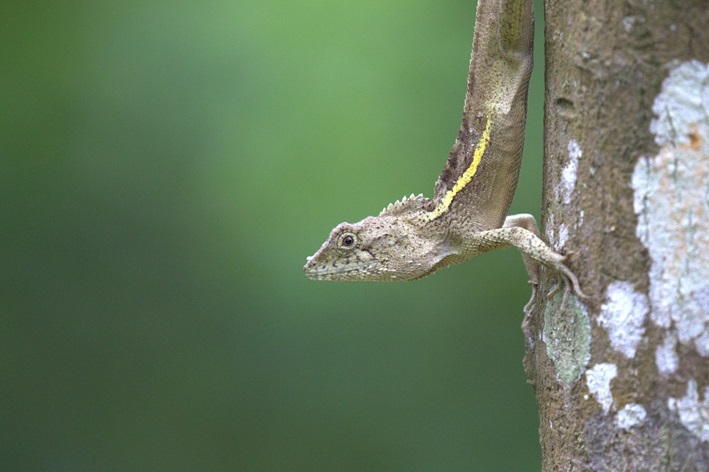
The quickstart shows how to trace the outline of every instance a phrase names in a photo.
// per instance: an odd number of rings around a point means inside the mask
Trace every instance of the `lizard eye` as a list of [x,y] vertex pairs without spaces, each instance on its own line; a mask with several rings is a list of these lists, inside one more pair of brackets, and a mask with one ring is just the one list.
[[355,246],[356,242],[356,236],[351,233],[343,233],[339,238],[338,247],[345,249],[349,249]]

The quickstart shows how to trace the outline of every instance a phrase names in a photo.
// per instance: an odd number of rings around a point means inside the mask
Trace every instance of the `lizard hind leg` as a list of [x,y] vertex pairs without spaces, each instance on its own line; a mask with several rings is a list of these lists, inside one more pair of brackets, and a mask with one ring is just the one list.
[[[539,283],[539,263],[523,251],[522,252],[523,261],[527,271],[532,292],[530,297],[523,309],[524,315],[530,315],[533,308]],[[539,231],[534,216],[530,214],[507,215],[502,228],[522,227],[539,237]]]

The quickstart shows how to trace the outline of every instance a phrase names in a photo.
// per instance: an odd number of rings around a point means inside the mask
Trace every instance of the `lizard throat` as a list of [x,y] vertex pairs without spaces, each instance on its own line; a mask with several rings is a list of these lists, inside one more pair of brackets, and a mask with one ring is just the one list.
[[445,194],[443,198],[427,216],[427,220],[433,220],[440,217],[448,211],[456,195],[464,189],[472,180],[475,174],[485,152],[490,142],[490,137],[492,125],[492,120],[488,117],[486,121],[486,125],[481,137],[474,150],[472,161],[470,165],[458,179],[450,190]]

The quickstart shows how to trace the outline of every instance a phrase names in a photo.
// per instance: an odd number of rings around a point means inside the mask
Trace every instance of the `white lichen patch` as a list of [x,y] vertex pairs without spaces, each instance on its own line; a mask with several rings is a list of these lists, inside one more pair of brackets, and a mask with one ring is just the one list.
[[642,405],[631,403],[624,406],[617,414],[615,418],[615,424],[617,428],[628,429],[637,425],[643,422],[647,415],[645,408]]
[[698,437],[703,441],[709,441],[709,387],[706,387],[703,394],[704,399],[700,401],[697,389],[697,384],[695,379],[689,379],[687,386],[686,396],[678,399],[672,398],[668,398],[668,406],[671,411],[675,411],[684,427]]
[[[548,216],[545,235],[550,244],[558,252],[563,252],[563,248],[568,238],[568,232],[569,234],[568,226],[563,223],[557,224],[555,221],[554,213],[552,211]],[[560,197],[556,195],[557,202]]]
[[633,26],[637,20],[637,17],[633,16],[628,16],[623,18],[622,23],[623,27],[626,32],[630,32],[632,30]]
[[608,413],[613,403],[613,398],[610,383],[617,374],[617,365],[610,363],[602,363],[595,365],[586,371],[586,382],[589,390],[603,409],[604,413]]
[[[680,343],[693,347],[703,356],[709,355],[709,276],[709,200],[707,194],[709,187],[709,72],[709,65],[693,60],[676,65],[670,72],[653,104],[653,111],[656,116],[649,127],[659,148],[658,155],[640,158],[633,173],[634,208],[638,218],[637,235],[647,249],[651,263],[649,275],[649,300],[652,307],[651,318],[657,326],[668,328]],[[670,372],[670,365],[661,368]]]
[[561,199],[564,204],[569,204],[573,195],[576,184],[579,159],[582,157],[582,151],[577,141],[572,139],[568,143],[567,148],[569,157],[566,164],[563,169],[561,175],[561,184],[560,188],[561,194]]
[[631,282],[617,281],[610,284],[607,289],[605,302],[601,306],[601,311],[598,318],[598,322],[607,332],[613,349],[630,358],[634,357],[638,345],[645,331],[644,324],[648,309],[647,297],[642,293],[635,291]]
[[566,224],[560,224],[558,232],[557,245],[559,249],[564,247],[569,236],[569,232],[568,227]]
[[709,331],[705,331],[694,339],[695,346],[699,354],[704,357],[709,357]]
[[555,238],[552,229],[556,227],[555,221],[554,214],[552,211],[548,216],[547,223],[545,229],[545,234],[547,241],[553,242]]
[[677,341],[674,334],[670,332],[665,337],[664,342],[656,349],[655,356],[656,364],[659,372],[663,375],[668,376],[672,374],[677,370],[679,363],[678,356],[676,350]]
[[[560,176],[560,183],[554,193],[554,201],[562,203],[566,205],[570,204],[575,193],[578,172],[579,160],[582,156],[582,151],[577,141],[572,139],[567,146],[568,158]],[[548,219],[547,230],[546,236],[551,245],[558,251],[563,252],[563,249],[569,237],[570,229],[568,225],[562,223],[557,226],[554,222],[554,213],[550,212]],[[573,227],[575,228],[579,223],[578,221]],[[556,229],[556,234],[552,233]]]

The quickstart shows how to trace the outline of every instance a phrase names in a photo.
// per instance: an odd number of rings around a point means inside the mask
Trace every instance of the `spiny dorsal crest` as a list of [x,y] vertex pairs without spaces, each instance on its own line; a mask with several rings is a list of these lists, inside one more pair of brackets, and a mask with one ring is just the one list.
[[386,216],[399,215],[413,210],[422,209],[424,204],[430,200],[426,198],[421,194],[417,195],[412,194],[408,197],[404,196],[401,200],[397,200],[395,203],[391,203],[380,212],[379,216]]

